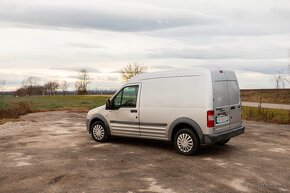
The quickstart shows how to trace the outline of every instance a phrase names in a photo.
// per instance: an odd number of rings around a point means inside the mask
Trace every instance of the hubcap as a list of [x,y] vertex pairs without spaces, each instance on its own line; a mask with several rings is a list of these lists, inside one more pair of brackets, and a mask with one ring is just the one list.
[[193,141],[191,136],[185,133],[183,133],[179,135],[177,139],[177,145],[179,149],[183,152],[189,152],[193,147]]
[[104,128],[100,125],[95,125],[93,128],[93,133],[94,137],[98,140],[102,140],[102,138],[103,138],[105,133]]

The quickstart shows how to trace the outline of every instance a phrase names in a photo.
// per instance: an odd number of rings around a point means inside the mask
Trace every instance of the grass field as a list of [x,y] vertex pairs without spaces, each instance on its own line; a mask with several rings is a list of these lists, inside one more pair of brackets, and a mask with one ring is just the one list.
[[60,96],[36,96],[24,97],[4,96],[0,96],[0,123],[8,120],[17,118],[22,115],[33,112],[45,111],[64,110],[70,110],[87,111],[93,108],[103,105],[109,96],[82,95],[72,96],[64,96],[58,95]]
[[105,104],[105,102],[109,97],[110,96],[106,96],[84,95],[78,95],[64,96],[60,95],[58,96],[38,96],[24,97],[4,96],[0,97],[0,109],[1,107],[1,102],[5,104],[16,104],[20,102],[26,102],[31,105],[31,110],[34,111],[41,111],[62,110],[72,109],[84,110],[88,110],[101,105]]
[[261,97],[262,99],[262,103],[267,103],[286,104],[290,104],[290,89],[244,89],[246,90],[241,90],[241,100],[244,102],[258,102],[259,104]]

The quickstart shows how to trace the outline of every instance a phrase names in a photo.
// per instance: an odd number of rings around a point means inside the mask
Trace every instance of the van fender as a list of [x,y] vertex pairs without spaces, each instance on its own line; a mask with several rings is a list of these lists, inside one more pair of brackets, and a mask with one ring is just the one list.
[[[100,120],[104,123],[108,130],[108,133],[111,134],[109,125],[106,119],[103,115],[99,114],[95,114],[90,118],[89,127],[90,127],[92,123],[93,120],[98,119]],[[91,128],[89,128],[90,130],[89,132],[91,133]]]
[[179,124],[187,124],[191,126],[195,130],[199,137],[200,141],[204,140],[203,139],[203,133],[199,125],[193,120],[189,118],[185,117],[181,117],[173,121],[169,127],[168,132],[168,139],[171,140],[172,136],[173,129]]

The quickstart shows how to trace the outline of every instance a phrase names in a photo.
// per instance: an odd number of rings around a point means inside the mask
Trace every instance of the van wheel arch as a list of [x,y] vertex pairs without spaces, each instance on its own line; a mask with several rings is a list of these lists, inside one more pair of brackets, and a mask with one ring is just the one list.
[[89,126],[90,130],[90,134],[92,131],[92,126],[95,122],[99,121],[103,123],[106,128],[109,135],[111,134],[108,123],[107,122],[105,118],[103,117],[101,116],[103,115],[99,115],[91,119]]
[[176,125],[173,130],[171,136],[171,141],[173,141],[177,132],[182,129],[190,129],[198,138],[201,143],[201,139],[200,139],[198,134],[194,128],[190,125],[186,123],[181,123],[177,125]]
[[176,133],[177,133],[180,129],[187,128],[193,131],[194,133],[198,138],[200,143],[202,143],[203,135],[203,133],[199,125],[193,120],[189,118],[183,117],[181,118],[179,118],[172,122],[172,123],[169,128],[169,140],[173,141]]

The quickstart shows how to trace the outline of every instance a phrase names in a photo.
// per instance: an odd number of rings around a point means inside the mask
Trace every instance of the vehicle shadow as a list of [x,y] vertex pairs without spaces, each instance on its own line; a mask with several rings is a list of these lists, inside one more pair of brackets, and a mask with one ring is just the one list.
[[167,150],[171,150],[174,148],[173,143],[165,141],[161,141],[149,139],[130,138],[128,137],[112,137],[109,142],[112,143],[120,145],[125,145],[137,147],[155,148]]
[[238,150],[239,149],[235,146],[230,144],[230,141],[229,144],[221,145],[202,145],[196,155],[199,156],[204,156],[221,155],[225,155],[229,154]]
[[[120,145],[126,145],[128,146],[152,148],[164,151],[171,152],[176,152],[174,148],[174,144],[171,142],[165,141],[161,141],[149,139],[130,138],[124,137],[112,137],[109,142],[110,143]],[[220,155],[225,155],[238,150],[238,147],[235,146],[230,144],[230,141],[229,144],[221,145],[201,145],[199,151],[194,155],[197,156],[201,156]]]

